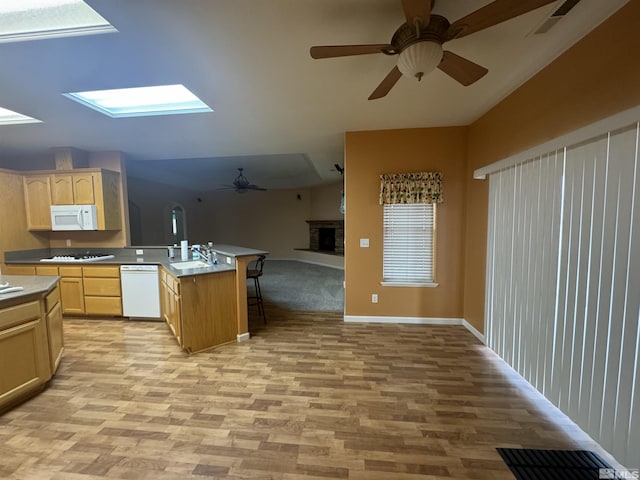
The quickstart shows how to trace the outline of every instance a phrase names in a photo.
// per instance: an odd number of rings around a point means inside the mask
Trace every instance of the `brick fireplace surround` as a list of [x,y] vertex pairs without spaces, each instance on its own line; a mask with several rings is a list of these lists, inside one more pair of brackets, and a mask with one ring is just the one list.
[[[331,253],[339,255],[344,255],[344,220],[307,220],[309,227],[310,242],[309,243],[309,250],[318,252]],[[322,235],[326,235],[328,230],[333,230],[334,240],[334,250],[329,249],[328,250],[321,240],[321,229],[322,231]]]

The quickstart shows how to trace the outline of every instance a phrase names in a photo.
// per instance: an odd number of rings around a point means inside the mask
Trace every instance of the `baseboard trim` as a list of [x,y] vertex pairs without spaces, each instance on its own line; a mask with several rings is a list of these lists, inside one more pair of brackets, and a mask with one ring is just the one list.
[[250,339],[250,334],[249,332],[245,332],[247,333],[237,334],[237,342],[241,342],[246,341]]
[[463,325],[468,330],[480,341],[484,344],[486,344],[485,340],[485,336],[472,325],[470,323],[463,319]]
[[344,321],[348,323],[378,323],[401,324],[414,324],[437,325],[460,325],[465,327],[466,329],[483,343],[485,344],[484,335],[463,318],[451,318],[429,317],[407,317],[385,316],[362,316],[344,315]]

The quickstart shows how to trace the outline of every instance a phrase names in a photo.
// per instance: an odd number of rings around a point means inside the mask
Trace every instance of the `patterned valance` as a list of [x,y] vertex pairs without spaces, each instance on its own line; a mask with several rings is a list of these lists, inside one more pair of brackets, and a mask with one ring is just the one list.
[[385,174],[380,175],[381,183],[379,203],[384,204],[440,203],[443,202],[441,184],[442,172],[413,172],[415,173]]

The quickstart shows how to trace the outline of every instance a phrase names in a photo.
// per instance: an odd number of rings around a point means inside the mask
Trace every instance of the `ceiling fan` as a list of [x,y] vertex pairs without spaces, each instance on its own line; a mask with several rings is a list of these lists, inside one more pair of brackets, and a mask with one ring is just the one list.
[[233,189],[239,193],[244,193],[250,190],[262,191],[266,191],[266,188],[262,188],[254,184],[251,184],[248,179],[244,176],[243,172],[244,168],[238,168],[239,174],[234,180],[232,185],[226,185],[223,189]]
[[389,44],[342,45],[334,46],[313,46],[310,50],[311,58],[318,59],[378,53],[389,55],[399,55],[397,64],[383,80],[368,98],[372,100],[384,97],[403,75],[420,79],[436,67],[464,86],[470,85],[484,76],[489,70],[450,51],[443,50],[442,45],[448,41],[466,36],[521,15],[558,0],[496,0],[462,18],[450,23],[445,17],[431,13],[435,0],[401,0],[402,6],[406,20],[394,33]]

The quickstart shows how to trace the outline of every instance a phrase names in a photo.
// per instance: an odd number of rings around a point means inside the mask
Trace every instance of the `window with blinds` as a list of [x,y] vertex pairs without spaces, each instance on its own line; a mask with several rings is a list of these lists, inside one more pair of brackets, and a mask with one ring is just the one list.
[[434,280],[434,250],[435,228],[435,204],[417,203],[419,204],[384,204],[383,264],[383,284],[412,285],[419,285],[432,284]]

